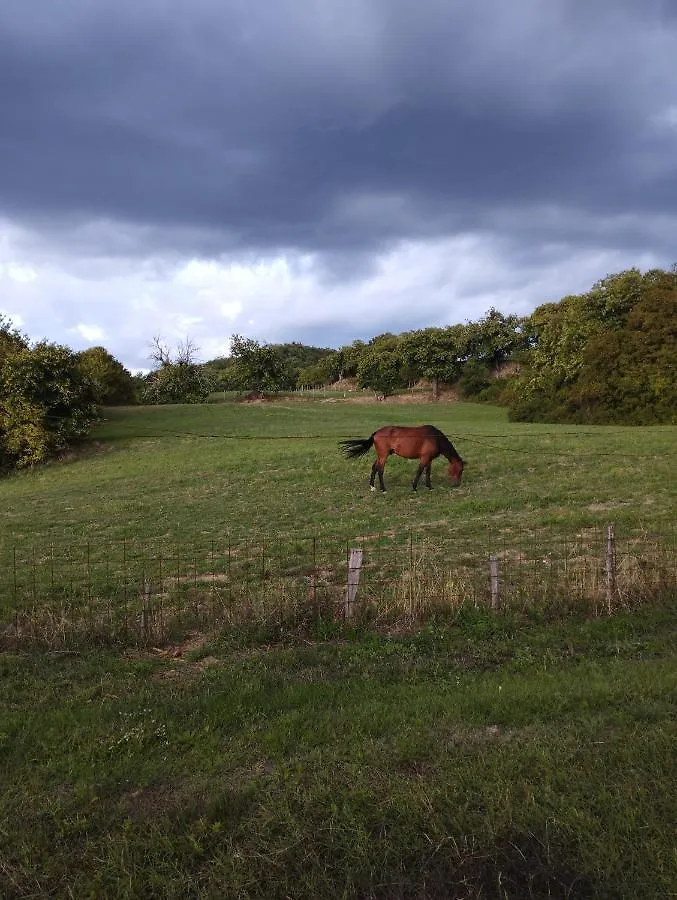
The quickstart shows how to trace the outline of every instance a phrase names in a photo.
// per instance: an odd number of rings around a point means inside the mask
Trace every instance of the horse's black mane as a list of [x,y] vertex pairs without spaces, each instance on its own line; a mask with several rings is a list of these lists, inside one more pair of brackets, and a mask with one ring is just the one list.
[[436,427],[431,425],[424,426],[438,438],[440,452],[444,455],[456,459],[461,460],[460,456],[447,436]]

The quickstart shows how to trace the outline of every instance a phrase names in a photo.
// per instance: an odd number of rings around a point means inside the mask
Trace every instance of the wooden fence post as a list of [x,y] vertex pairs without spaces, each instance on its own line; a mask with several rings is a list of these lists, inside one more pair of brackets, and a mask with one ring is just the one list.
[[360,575],[363,551],[359,548],[352,548],[349,553],[347,577],[347,583],[344,601],[345,618],[347,619],[352,617],[354,610],[354,606]]
[[606,583],[607,607],[608,614],[611,614],[613,601],[616,594],[616,555],[615,524],[608,524],[606,532],[606,546],[605,561]]
[[492,609],[498,608],[499,602],[499,572],[498,559],[496,555],[491,555],[489,559],[490,563],[490,574],[491,596],[491,605]]
[[142,627],[146,641],[150,641],[152,634],[151,605],[151,586],[149,581],[144,576],[142,590]]

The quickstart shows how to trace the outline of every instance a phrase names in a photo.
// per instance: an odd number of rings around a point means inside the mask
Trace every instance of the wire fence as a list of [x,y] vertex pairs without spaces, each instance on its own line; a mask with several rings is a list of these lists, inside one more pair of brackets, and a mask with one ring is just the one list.
[[309,628],[321,621],[349,618],[383,624],[409,623],[468,604],[494,609],[539,610],[561,613],[576,609],[596,615],[677,593],[677,542],[675,532],[656,534],[643,530],[618,532],[612,525],[584,529],[568,536],[523,535],[463,539],[447,529],[365,535],[350,540],[327,536],[263,538],[232,542],[226,536],[188,545],[163,541],[85,542],[37,548],[23,545],[0,548],[0,645],[36,642],[52,647],[99,641],[157,645],[191,629],[219,629],[252,625],[284,630]]

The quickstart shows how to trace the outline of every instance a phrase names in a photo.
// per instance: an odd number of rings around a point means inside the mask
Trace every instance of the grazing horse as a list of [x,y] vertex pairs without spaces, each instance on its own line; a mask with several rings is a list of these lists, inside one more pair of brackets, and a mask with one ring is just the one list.
[[421,475],[425,472],[427,488],[432,489],[430,474],[432,461],[440,455],[444,456],[449,460],[448,475],[455,487],[460,485],[464,466],[464,462],[449,440],[440,430],[431,425],[411,426],[386,426],[376,431],[367,439],[353,439],[340,441],[339,444],[348,458],[355,458],[366,454],[373,444],[378,456],[371,469],[370,486],[372,491],[376,490],[374,483],[377,473],[381,492],[385,491],[383,476],[384,467],[389,455],[394,454],[407,459],[419,458],[419,466],[411,487],[416,490]]

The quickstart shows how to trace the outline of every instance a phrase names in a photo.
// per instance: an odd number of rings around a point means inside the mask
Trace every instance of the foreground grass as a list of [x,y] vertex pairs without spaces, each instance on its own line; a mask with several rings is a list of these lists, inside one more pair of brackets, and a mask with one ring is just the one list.
[[4,897],[498,897],[668,897],[677,894],[675,830],[677,823],[677,626],[673,609],[649,609],[610,618],[545,625],[463,608],[454,621],[437,622],[412,635],[336,634],[334,640],[267,646],[233,634],[163,653],[5,654],[0,657],[0,894]]
[[[162,539],[185,543],[229,535],[235,542],[255,536],[329,535],[347,537],[391,530],[402,532],[431,527],[466,540],[484,541],[489,533],[506,542],[539,532],[570,534],[576,529],[614,521],[620,530],[639,527],[660,531],[673,526],[677,481],[673,476],[675,428],[566,427],[507,423],[505,410],[466,403],[396,405],[291,400],[261,405],[222,403],[197,407],[157,407],[108,410],[93,439],[75,459],[3,479],[1,486],[4,514],[0,522],[0,546],[45,552],[55,542]],[[367,436],[384,423],[410,424],[431,421],[448,434],[467,462],[462,488],[452,489],[446,480],[444,460],[433,464],[433,490],[411,494],[410,483],[417,464],[392,457],[386,469],[387,494],[370,494],[367,483],[372,460],[346,461],[337,448],[339,438]]]

